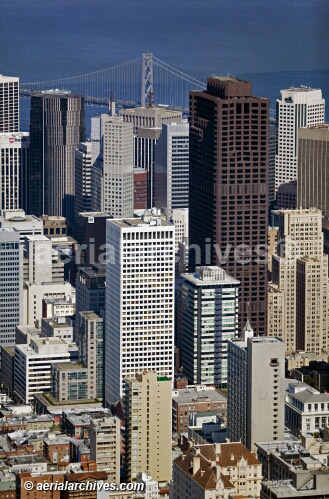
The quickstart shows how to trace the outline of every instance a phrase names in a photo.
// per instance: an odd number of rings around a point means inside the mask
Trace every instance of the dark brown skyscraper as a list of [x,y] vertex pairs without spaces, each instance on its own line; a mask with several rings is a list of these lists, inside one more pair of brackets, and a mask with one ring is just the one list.
[[248,314],[256,334],[266,334],[267,290],[267,264],[264,260],[264,249],[267,243],[268,175],[268,149],[269,103],[268,99],[252,96],[251,83],[230,77],[208,77],[207,91],[191,91],[190,96],[190,244],[200,248],[200,255],[195,251],[190,251],[191,267],[197,264],[216,264],[225,268],[228,272],[241,281],[241,290],[239,314],[240,328],[246,322]]
[[31,98],[30,143],[30,167],[27,181],[29,188],[27,212],[39,216],[43,214],[65,216],[72,223],[73,215],[75,183],[75,148],[86,139],[84,101],[83,96],[60,91],[45,92],[33,94]]

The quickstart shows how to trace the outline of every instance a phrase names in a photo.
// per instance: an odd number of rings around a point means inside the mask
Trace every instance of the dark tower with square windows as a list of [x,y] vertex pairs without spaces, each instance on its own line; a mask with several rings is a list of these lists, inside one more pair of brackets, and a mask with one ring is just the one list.
[[239,305],[239,325],[241,330],[248,317],[256,335],[266,335],[267,297],[267,262],[264,255],[267,241],[269,100],[252,95],[251,83],[233,77],[210,77],[207,81],[207,91],[190,91],[190,196],[189,200],[190,234],[190,243],[194,247],[190,251],[191,271],[198,265],[219,265],[241,282]]

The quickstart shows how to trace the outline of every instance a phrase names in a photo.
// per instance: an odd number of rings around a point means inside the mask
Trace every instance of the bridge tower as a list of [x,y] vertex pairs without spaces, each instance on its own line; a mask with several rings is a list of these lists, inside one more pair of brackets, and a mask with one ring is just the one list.
[[150,93],[153,93],[153,60],[152,62],[153,54],[151,53],[143,53],[142,56],[141,84],[141,106],[144,107],[147,99]]

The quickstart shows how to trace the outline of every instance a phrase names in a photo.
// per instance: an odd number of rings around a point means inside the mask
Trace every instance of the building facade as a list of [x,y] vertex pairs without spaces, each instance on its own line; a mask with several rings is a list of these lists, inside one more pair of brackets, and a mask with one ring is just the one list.
[[154,191],[153,206],[157,208],[161,208],[170,213],[173,209],[184,208],[188,208],[189,204],[189,127],[188,123],[178,124],[174,123],[162,125],[162,132],[155,146],[154,183]]
[[24,180],[28,166],[29,134],[25,133],[0,133],[0,193],[0,209],[5,210],[16,210],[22,207],[26,196]]
[[172,424],[171,417],[171,403],[172,381],[165,377],[158,377],[156,373],[144,371],[133,378],[125,379],[124,401],[126,441],[125,448],[127,481],[136,481],[138,473],[144,471],[150,473],[157,482],[169,482],[172,476],[171,439]]
[[88,398],[96,398],[101,400],[103,399],[104,383],[104,328],[103,319],[93,312],[89,311],[81,312],[80,311],[78,343],[80,352],[80,361],[87,367],[89,376],[88,391]]
[[193,446],[173,461],[173,480],[170,489],[169,499],[210,499],[236,497],[252,497],[256,499],[260,497],[260,493],[262,477],[262,468],[260,463],[253,452],[248,451],[245,446],[240,443],[224,443],[220,444],[209,444]]
[[55,363],[70,362],[74,362],[78,361],[78,349],[76,345],[69,345],[63,340],[56,338],[36,338],[32,338],[29,345],[25,344],[15,346],[14,387],[15,392],[25,404],[29,404],[33,402],[34,394],[41,392],[50,392],[52,384],[51,373],[51,365]]
[[96,462],[97,470],[100,471],[106,471],[108,475],[108,480],[113,483],[120,484],[120,420],[116,417],[104,416],[106,417],[94,418],[90,419],[90,459]]
[[105,404],[117,402],[122,394],[123,380],[147,369],[157,372],[159,376],[166,376],[173,380],[174,346],[174,287],[175,265],[175,235],[174,226],[158,217],[146,216],[139,218],[107,221],[107,245],[111,250],[106,267],[106,321],[105,330],[112,333],[105,336]]
[[281,94],[280,99],[277,99],[277,148],[275,170],[275,189],[277,190],[280,185],[296,179],[297,173],[298,128],[306,127],[324,123],[325,104],[321,90],[302,86],[300,87],[281,90]]
[[119,117],[106,116],[102,115],[103,150],[102,154],[103,160],[103,181],[102,185],[103,195],[102,197],[103,201],[102,211],[109,213],[116,218],[130,217],[133,215],[134,201],[133,145],[133,127],[131,123],[126,123]]
[[229,341],[228,358],[228,409],[227,413],[228,429],[228,436],[231,441],[242,441],[248,449],[254,451],[256,442],[283,440],[284,434],[284,384],[285,362],[285,346],[283,342],[275,338],[261,337],[248,337],[247,341],[239,339]]
[[[272,256],[272,281],[269,288],[268,311],[268,336],[277,336],[284,341],[288,350],[301,350],[319,353],[328,346],[328,256],[323,253],[322,215],[320,210],[314,209],[282,210],[278,211],[279,219],[277,254]],[[278,323],[282,324],[281,330],[278,329]]]
[[75,223],[77,219],[79,212],[88,212],[92,211],[91,186],[91,176],[92,154],[92,142],[81,142],[75,152],[75,194],[74,203]]
[[239,328],[243,327],[249,314],[251,324],[257,334],[266,334],[267,292],[267,263],[260,253],[267,243],[268,177],[268,144],[269,104],[268,99],[253,97],[251,83],[230,77],[212,77],[207,80],[207,91],[191,91],[190,96],[190,239],[190,267],[193,272],[195,264],[204,265],[218,265],[241,282],[239,308]]
[[80,142],[84,142],[86,133],[85,126],[84,97],[78,95],[56,90],[56,91],[33,94],[31,98],[30,133],[30,161],[27,181],[29,197],[27,204],[29,212],[39,216],[44,214],[65,216],[72,224],[74,213],[75,176],[75,150]]
[[19,232],[12,228],[0,228],[0,346],[15,344],[15,331],[16,325],[22,321],[23,310],[22,301],[22,275],[23,253],[20,244],[20,237]]
[[306,127],[299,129],[298,134],[298,172],[297,195],[297,207],[310,208],[314,207],[321,210],[324,217],[329,218],[329,201],[328,197],[329,181],[329,124],[323,124],[306,128]]
[[8,132],[10,133],[14,133],[19,131],[19,78],[6,76],[0,74],[0,134]]
[[181,302],[179,306],[181,313],[181,331],[179,335],[180,363],[190,384],[208,384],[226,387],[227,381],[227,346],[228,340],[238,336],[238,303],[239,281],[233,278],[222,269],[218,267],[197,267],[194,274],[183,274],[183,282],[181,292]]

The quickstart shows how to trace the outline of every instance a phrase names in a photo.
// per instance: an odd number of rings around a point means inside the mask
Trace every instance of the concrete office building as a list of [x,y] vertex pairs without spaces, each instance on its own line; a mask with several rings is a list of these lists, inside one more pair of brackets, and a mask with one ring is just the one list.
[[283,440],[284,434],[284,384],[285,362],[285,346],[283,342],[275,338],[263,337],[248,337],[247,340],[236,339],[229,341],[228,352],[228,410],[227,414],[228,428],[228,436],[231,441],[240,441],[254,452],[256,442]]
[[181,330],[179,335],[180,363],[183,367],[190,384],[205,384],[227,386],[227,346],[228,340],[238,336],[238,303],[239,281],[233,278],[222,269],[218,267],[197,267],[194,274],[183,274],[183,282],[181,290],[181,302],[179,308],[181,312]]
[[0,346],[15,344],[15,328],[22,320],[22,263],[23,257],[20,242],[19,233],[14,228],[0,228]]
[[29,134],[25,133],[0,133],[0,209],[3,210],[19,209],[22,205],[25,194],[25,189],[24,180],[28,166]]
[[70,345],[61,339],[55,338],[39,338],[35,337],[31,339],[29,346],[28,344],[15,345],[15,360],[14,389],[17,394],[25,404],[29,404],[33,402],[34,394],[41,392],[50,392],[52,380],[51,377],[51,365],[55,363],[68,362],[76,362],[78,359],[78,347],[73,344]]
[[52,382],[51,387],[51,393],[57,401],[81,400],[88,399],[88,386],[89,382],[88,369],[79,363],[71,362],[63,362],[61,363],[55,363],[51,365],[51,378]]
[[23,284],[23,314],[22,325],[33,325],[40,322],[43,314],[42,304],[44,299],[55,299],[68,300],[74,293],[74,289],[69,282],[54,282],[32,283],[25,281]]
[[156,373],[145,371],[132,378],[125,379],[124,405],[125,417],[126,440],[125,449],[126,461],[127,481],[135,482],[139,472],[145,471],[151,474],[153,478],[159,482],[169,482],[172,475],[171,440],[172,431],[171,408],[172,381],[165,377],[158,377]]
[[76,281],[76,309],[75,332],[75,339],[78,341],[79,330],[80,326],[80,312],[87,311],[92,311],[99,315],[105,310],[105,284],[106,272],[105,265],[93,265],[89,267],[79,267],[77,272]]
[[328,197],[329,183],[329,124],[323,124],[314,126],[307,128],[300,128],[298,132],[298,172],[297,195],[297,207],[310,208],[314,207],[321,210],[324,217],[329,218],[329,201]]
[[[190,228],[189,239],[194,251],[190,251],[190,270],[194,270],[195,265],[218,265],[241,282],[239,306],[239,327],[241,330],[249,314],[251,324],[257,334],[266,334],[267,294],[267,263],[259,255],[260,248],[265,248],[267,243],[268,191],[269,99],[252,96],[251,83],[230,77],[210,77],[207,81],[207,91],[190,91],[190,204],[189,208]],[[241,246],[249,249],[238,256],[236,252]]]
[[106,471],[108,475],[108,480],[113,483],[120,484],[120,420],[116,417],[105,416],[100,418],[92,418],[90,421],[90,459],[96,462],[97,471]]
[[155,146],[162,132],[162,126],[173,122],[178,124],[182,123],[182,112],[171,110],[165,107],[155,106],[149,106],[120,110],[120,114],[125,122],[133,123],[134,143],[134,166],[135,170],[143,170],[147,176],[147,180],[148,184],[147,189],[148,193],[147,204],[147,208],[154,207],[153,198],[153,174],[155,151]]
[[59,317],[55,316],[50,318],[41,318],[41,337],[51,337],[61,339],[69,344],[73,342],[73,327],[67,322],[65,317]]
[[189,127],[188,123],[178,124],[172,123],[162,125],[162,133],[155,146],[154,183],[154,195],[153,206],[164,209],[169,213],[176,208],[188,208],[189,204]]
[[24,252],[23,285],[23,325],[33,325],[36,321],[40,322],[43,315],[43,299],[48,298],[62,298],[72,296],[73,289],[70,283],[64,281],[64,265],[59,256],[58,252],[54,251],[52,246],[52,242],[48,237],[41,235],[25,236]]
[[147,369],[157,372],[159,376],[166,376],[173,380],[174,342],[174,287],[175,265],[175,233],[174,226],[158,217],[146,216],[139,218],[107,221],[107,243],[111,251],[107,265],[106,282],[106,321],[105,330],[112,333],[105,335],[105,401],[106,405],[117,401],[122,394],[123,380]]
[[56,90],[39,93],[34,93],[31,98],[30,133],[30,159],[28,181],[29,200],[27,204],[29,212],[39,216],[43,214],[65,216],[72,224],[74,215],[75,173],[75,150],[80,142],[84,142],[86,137],[85,123],[84,100],[82,96],[62,91]]
[[79,334],[77,339],[80,352],[80,362],[87,367],[89,376],[88,391],[88,398],[96,398],[101,400],[103,399],[104,383],[104,328],[103,319],[93,312],[90,311],[80,312],[79,327]]
[[[277,255],[272,255],[272,281],[269,288],[268,311],[268,335],[280,337],[285,343],[287,350],[301,350],[319,353],[329,345],[328,328],[328,256],[323,253],[322,214],[320,210],[314,209],[282,210],[278,211],[279,225]],[[280,331],[278,327],[279,322],[282,326]]]
[[0,74],[0,134],[8,132],[10,133],[14,133],[19,131],[19,78],[15,77],[5,76]]
[[321,90],[302,86],[298,88],[292,88],[281,91],[280,99],[277,99],[277,149],[275,169],[275,191],[282,183],[286,183],[297,178],[298,129],[302,127],[306,127],[324,123],[325,105]]
[[102,122],[103,144],[102,152],[103,162],[103,180],[102,185],[103,197],[103,205],[101,211],[109,213],[114,217],[131,217],[133,214],[133,205],[134,201],[133,197],[134,189],[133,166],[133,128],[132,124],[124,123],[122,118],[102,115]]
[[92,210],[91,189],[91,176],[92,154],[92,142],[84,142],[79,144],[78,148],[75,151],[75,194],[74,203],[75,223],[77,219],[79,212],[88,212]]
[[43,299],[42,306],[42,316],[46,318],[53,317],[65,317],[70,316],[75,314],[76,307],[75,306],[75,289],[71,296],[69,296],[62,298],[47,298]]
[[20,236],[20,241],[23,245],[26,236],[30,236],[43,235],[43,223],[40,219],[33,215],[26,215],[24,210],[20,209],[13,210],[2,210],[0,218],[0,228],[13,228],[19,232]]

